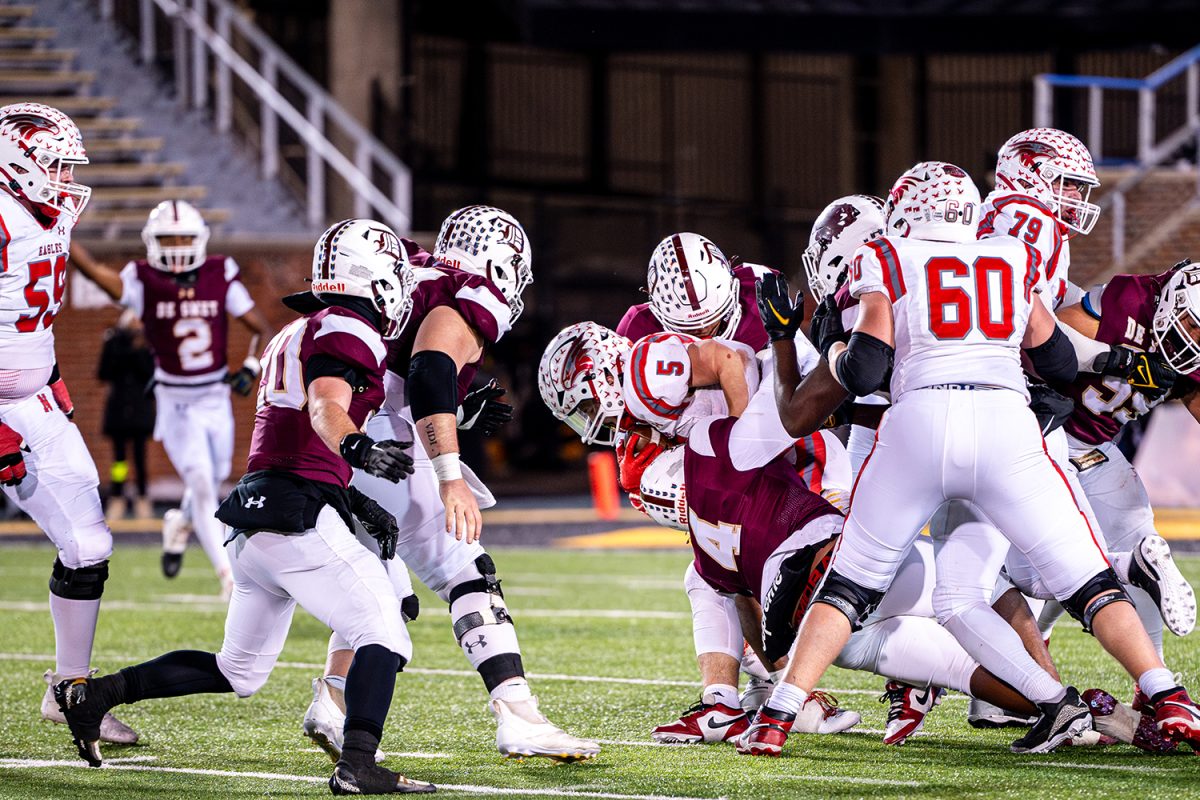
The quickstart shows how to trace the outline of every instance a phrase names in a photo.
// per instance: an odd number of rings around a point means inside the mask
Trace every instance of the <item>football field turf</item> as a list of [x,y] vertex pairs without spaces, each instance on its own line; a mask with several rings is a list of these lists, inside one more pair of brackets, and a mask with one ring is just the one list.
[[[441,794],[457,797],[751,798],[816,797],[1072,797],[1200,797],[1200,761],[1193,756],[1151,757],[1129,747],[1069,748],[1044,756],[1013,756],[1006,748],[1018,731],[975,732],[965,723],[966,698],[952,693],[929,717],[925,732],[900,749],[880,743],[886,708],[876,701],[884,680],[868,674],[831,670],[822,685],[864,717],[855,734],[792,737],[781,759],[741,758],[730,745],[651,746],[649,733],[694,702],[698,691],[687,601],[680,585],[688,551],[582,551],[506,548],[493,551],[520,634],[532,685],[549,717],[573,732],[605,743],[599,758],[577,765],[506,761],[497,754],[483,686],[452,640],[446,607],[422,589],[422,614],[411,626],[415,659],[399,679],[383,745],[391,768],[439,784]],[[280,664],[263,690],[251,699],[209,694],[120,707],[118,715],[142,733],[139,746],[105,748],[109,769],[88,770],[77,757],[65,727],[41,722],[37,710],[54,646],[45,588],[54,552],[47,546],[16,545],[0,548],[0,708],[4,722],[0,748],[0,798],[229,798],[326,796],[331,763],[300,734],[300,721],[326,649],[328,630],[298,610]],[[173,649],[218,649],[225,615],[208,565],[197,548],[189,551],[181,577],[169,582],[160,575],[156,548],[119,547],[105,596],[94,662],[104,673]],[[1080,687],[1102,686],[1128,702],[1131,682],[1072,621],[1064,620],[1055,633],[1052,648],[1067,681]],[[1167,636],[1167,661],[1194,687],[1200,686],[1200,636],[1182,640]],[[1200,581],[1200,558],[1181,557],[1181,567],[1194,584]]]

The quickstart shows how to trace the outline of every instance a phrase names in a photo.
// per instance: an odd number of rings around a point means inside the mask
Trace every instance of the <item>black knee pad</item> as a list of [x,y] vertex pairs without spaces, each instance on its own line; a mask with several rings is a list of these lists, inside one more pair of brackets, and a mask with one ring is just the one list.
[[56,557],[49,582],[49,592],[66,599],[81,600],[99,600],[103,593],[103,588],[109,573],[107,560],[94,565],[73,569],[65,567],[60,560]]
[[824,603],[835,607],[845,615],[850,623],[852,631],[860,630],[865,619],[878,607],[884,592],[863,587],[839,574],[831,569],[826,575],[813,599],[813,603]]
[[1067,612],[1082,624],[1084,630],[1090,633],[1095,614],[1106,605],[1116,602],[1132,602],[1113,570],[1109,568],[1093,577],[1078,590],[1067,600],[1060,601]]

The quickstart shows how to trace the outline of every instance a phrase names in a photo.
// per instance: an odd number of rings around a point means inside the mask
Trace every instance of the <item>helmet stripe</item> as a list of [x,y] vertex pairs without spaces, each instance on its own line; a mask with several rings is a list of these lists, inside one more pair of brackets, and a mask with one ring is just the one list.
[[345,220],[339,224],[328,232],[322,253],[321,262],[321,270],[320,279],[325,280],[331,280],[332,247],[334,241],[342,229],[353,222],[353,220]]
[[693,310],[700,310],[700,305],[690,273],[683,245],[680,236],[677,234],[672,236],[672,244],[675,249],[682,277],[689,302]]

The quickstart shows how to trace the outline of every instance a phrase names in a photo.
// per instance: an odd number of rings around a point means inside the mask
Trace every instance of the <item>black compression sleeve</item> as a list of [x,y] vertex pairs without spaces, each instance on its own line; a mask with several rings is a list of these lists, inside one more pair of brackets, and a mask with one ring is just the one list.
[[860,397],[870,395],[882,387],[892,367],[895,348],[865,332],[856,332],[851,335],[846,351],[837,359],[836,372],[839,381],[853,396]]
[[1075,350],[1069,339],[1056,325],[1053,332],[1044,344],[1026,350],[1034,368],[1042,379],[1049,383],[1070,383],[1076,379],[1078,372],[1078,362]]
[[458,406],[457,389],[457,370],[454,360],[445,352],[431,350],[418,352],[411,357],[405,390],[412,410],[413,420],[417,421],[434,414],[443,413],[455,414]]
[[317,354],[308,359],[304,366],[304,381],[306,389],[318,377],[335,377],[344,380],[353,387],[357,387],[361,381],[358,369],[332,356],[325,354]]

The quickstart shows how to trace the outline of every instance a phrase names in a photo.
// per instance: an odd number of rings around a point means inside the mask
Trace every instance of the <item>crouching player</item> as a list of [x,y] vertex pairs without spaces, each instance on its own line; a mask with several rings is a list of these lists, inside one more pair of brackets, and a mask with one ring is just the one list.
[[360,431],[365,421],[383,403],[384,339],[397,336],[411,310],[412,274],[397,235],[386,226],[369,220],[345,220],[327,230],[315,247],[311,291],[287,297],[285,303],[306,315],[285,327],[267,346],[247,472],[217,512],[231,530],[231,560],[235,581],[220,652],[175,651],[108,676],[61,681],[54,689],[81,755],[90,765],[100,767],[99,720],[111,706],[153,698],[217,692],[251,696],[265,683],[284,645],[296,603],[340,634],[356,650],[346,683],[345,745],[329,782],[333,794],[429,793],[435,789],[374,764],[397,674],[412,655],[398,597],[379,558],[355,539],[350,530],[354,517],[379,539],[383,558],[393,555],[397,528],[391,516],[348,486],[353,467],[395,482],[413,472],[406,443],[374,441]]

